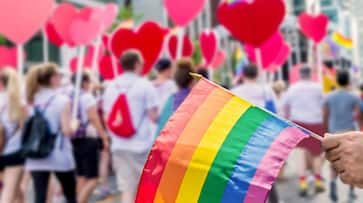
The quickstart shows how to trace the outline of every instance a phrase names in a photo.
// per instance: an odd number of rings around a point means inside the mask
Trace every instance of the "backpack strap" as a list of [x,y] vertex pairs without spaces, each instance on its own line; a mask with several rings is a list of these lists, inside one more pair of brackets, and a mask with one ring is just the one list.
[[56,93],[55,95],[52,95],[48,100],[43,107],[42,109],[39,105],[34,107],[36,108],[35,109],[39,111],[41,113],[45,113],[48,108],[53,101],[57,97]]

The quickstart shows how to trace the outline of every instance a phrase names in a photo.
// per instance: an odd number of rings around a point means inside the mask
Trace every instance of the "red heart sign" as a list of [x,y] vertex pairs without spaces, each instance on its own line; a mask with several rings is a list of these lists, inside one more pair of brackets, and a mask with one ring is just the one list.
[[60,47],[61,46],[64,44],[64,40],[61,37],[57,32],[54,27],[53,24],[49,23],[47,23],[45,27],[45,31],[48,39],[50,42],[56,46]]
[[54,4],[54,0],[0,0],[0,32],[15,44],[23,44],[27,42],[45,23],[51,12]]
[[154,22],[146,22],[142,25],[135,31],[131,29],[121,28],[115,31],[110,40],[110,47],[113,54],[116,58],[120,58],[123,52],[129,49],[136,49],[140,51],[144,59],[145,64],[144,65],[143,74],[147,74],[152,68],[159,56],[163,47],[164,39],[167,33],[167,30],[163,28],[158,24]]
[[[99,70],[100,74],[104,80],[111,80],[115,78],[114,70],[113,68],[113,64],[112,60],[114,60],[112,55],[108,54],[106,54],[102,56],[99,62]],[[122,68],[120,64],[116,62],[117,66],[118,73],[120,74],[123,72]]]
[[[183,42],[182,57],[191,57],[194,51],[194,46],[191,40],[188,35],[184,35]],[[168,49],[169,55],[173,60],[176,60],[177,51],[178,41],[179,40],[177,35],[173,35],[169,37],[168,45]]]
[[[17,47],[9,48],[5,46],[0,46],[0,68],[3,67],[9,66],[15,68],[17,67]],[[24,59],[26,58],[26,54],[24,53],[23,52]]]
[[217,34],[213,31],[206,30],[200,34],[199,40],[200,42],[201,51],[203,55],[205,60],[205,64],[208,66],[211,64],[215,56],[218,49],[218,39]]
[[[87,46],[87,51],[84,58],[83,66],[82,66],[84,69],[89,68],[87,69],[92,68],[93,57],[95,52],[95,50],[94,46],[89,46],[88,48]],[[73,74],[74,73],[77,71],[78,60],[78,57],[73,57],[70,62],[70,70]],[[98,61],[100,60],[103,54],[102,54],[105,50],[105,49],[102,45],[100,48],[99,54],[97,60]]]
[[101,40],[102,38],[102,43],[105,48],[106,46],[106,49],[109,49],[109,45],[110,37],[108,34],[106,34],[102,35],[102,36]]
[[303,32],[305,36],[311,39],[316,43],[318,43],[322,41],[327,34],[327,31],[329,19],[327,15],[323,14],[318,15],[314,16],[309,14],[305,12],[306,13],[302,13],[299,17],[299,22],[301,31]]
[[171,19],[176,25],[184,27],[185,26],[189,24],[202,10],[206,2],[206,0],[164,0],[164,4],[167,11]]
[[219,5],[217,12],[217,17],[220,23],[226,27],[231,33],[235,37],[242,42],[258,47],[271,37],[277,30],[283,19],[285,15],[285,6],[283,0],[256,0],[252,2],[246,1],[240,1],[232,3],[224,2]]

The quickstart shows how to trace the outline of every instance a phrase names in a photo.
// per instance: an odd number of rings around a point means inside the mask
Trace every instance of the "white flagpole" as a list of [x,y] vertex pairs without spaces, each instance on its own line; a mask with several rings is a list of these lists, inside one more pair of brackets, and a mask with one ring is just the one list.
[[81,45],[79,51],[79,56],[77,64],[76,80],[74,98],[72,112],[72,117],[73,119],[77,119],[77,115],[79,106],[80,93],[81,85],[81,78],[84,61],[86,47],[83,45]]
[[24,72],[24,58],[23,54],[24,52],[24,48],[22,44],[18,44],[20,45],[17,45],[17,67],[19,76],[22,76]]
[[43,60],[44,62],[48,62],[49,60],[49,47],[48,40],[45,29],[43,27],[42,31],[43,39],[42,43],[43,41]]

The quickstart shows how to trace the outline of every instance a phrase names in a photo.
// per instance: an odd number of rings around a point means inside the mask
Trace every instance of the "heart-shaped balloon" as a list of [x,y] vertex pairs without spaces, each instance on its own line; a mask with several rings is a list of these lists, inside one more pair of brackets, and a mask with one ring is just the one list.
[[242,42],[258,47],[267,41],[277,30],[283,19],[285,15],[285,3],[281,0],[254,0],[253,2],[247,1],[238,1],[231,3],[225,1],[220,4],[217,11],[217,17],[220,23],[230,31],[232,35]]
[[[193,43],[189,37],[188,35],[184,35],[183,42],[182,57],[191,57],[194,51],[194,47]],[[178,41],[179,40],[177,35],[171,35],[169,38],[168,45],[168,49],[169,55],[172,59],[176,60],[177,55],[177,51]]]
[[318,43],[322,41],[327,34],[327,31],[329,19],[327,15],[323,14],[317,15],[311,15],[305,12],[306,13],[302,13],[299,17],[299,22],[301,31],[303,32],[305,36],[311,39],[316,43]]
[[47,38],[52,44],[59,47],[63,45],[64,44],[64,40],[61,37],[57,32],[54,27],[52,23],[47,23],[45,27],[45,30]]
[[210,66],[211,68],[216,69],[220,68],[224,63],[226,59],[226,55],[224,51],[220,49],[219,49],[216,54]]
[[[11,48],[4,46],[0,46],[0,68],[9,66],[15,68],[17,67],[17,48],[15,47]],[[23,58],[25,61],[26,55],[25,51],[22,55],[25,58]]]
[[274,72],[276,72],[287,60],[291,52],[291,48],[290,47],[287,43],[283,43],[283,44],[277,56],[272,65],[269,66],[266,70],[273,73]]
[[204,7],[206,0],[164,0],[164,5],[167,11],[169,16],[174,23],[179,26],[185,27],[186,26],[201,12]]
[[[99,70],[100,74],[104,80],[112,80],[116,77],[115,76],[112,59],[113,60],[115,60],[112,55],[108,54],[106,54],[102,56],[99,62]],[[118,62],[114,63],[117,65],[118,74],[122,74],[123,70],[121,66]]]
[[135,31],[131,29],[123,28],[116,30],[113,34],[111,38],[110,45],[111,51],[116,58],[119,59],[124,51],[131,49],[136,49],[140,51],[143,57],[145,63],[144,65],[143,74],[147,74],[152,68],[155,63],[159,57],[162,50],[165,37],[168,31],[160,26],[160,25],[154,22],[149,21],[143,24]]
[[7,37],[11,41],[16,44],[23,44],[27,42],[30,38],[36,34],[39,30],[46,22],[52,10],[54,4],[54,0],[0,0],[0,33]]
[[205,64],[208,66],[211,64],[215,56],[218,49],[218,38],[217,34],[213,31],[205,30],[207,31],[202,32],[199,37],[200,44],[202,55],[203,55],[205,60]]
[[[263,68],[267,68],[271,65],[272,65],[275,60],[276,59],[283,44],[283,38],[281,33],[277,32],[259,48],[261,56],[262,64]],[[251,62],[258,64],[257,63],[257,59],[256,54],[257,48],[253,46],[246,44],[245,44],[244,48]]]

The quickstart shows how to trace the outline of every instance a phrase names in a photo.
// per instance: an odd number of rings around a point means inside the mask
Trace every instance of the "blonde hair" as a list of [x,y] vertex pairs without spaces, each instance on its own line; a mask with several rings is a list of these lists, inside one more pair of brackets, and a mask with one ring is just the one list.
[[28,103],[31,104],[33,103],[35,94],[38,92],[41,86],[49,86],[52,76],[58,72],[58,67],[56,64],[52,63],[45,63],[37,65],[36,65],[30,68],[30,69],[26,76],[26,98]]
[[6,90],[8,97],[8,107],[9,117],[12,122],[16,122],[20,125],[22,125],[25,119],[24,106],[22,105],[24,105],[22,101],[22,89],[19,76],[15,70],[15,69],[8,67],[9,68],[4,68],[1,73],[2,75],[6,80]]

